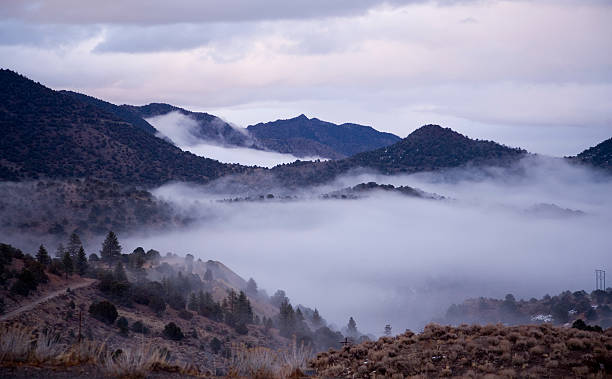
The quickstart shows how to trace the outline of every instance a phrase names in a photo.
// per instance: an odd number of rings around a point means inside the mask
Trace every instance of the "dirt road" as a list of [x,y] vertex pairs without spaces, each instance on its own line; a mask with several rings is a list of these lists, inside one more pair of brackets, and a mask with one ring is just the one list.
[[65,294],[67,289],[74,290],[81,288],[86,287],[94,283],[96,279],[84,279],[84,281],[79,283],[74,284],[66,287],[60,290],[55,291],[41,298],[37,299],[30,303],[26,304],[3,315],[0,315],[0,322],[9,320],[17,316],[22,313],[33,309],[38,305],[47,301],[60,295]]

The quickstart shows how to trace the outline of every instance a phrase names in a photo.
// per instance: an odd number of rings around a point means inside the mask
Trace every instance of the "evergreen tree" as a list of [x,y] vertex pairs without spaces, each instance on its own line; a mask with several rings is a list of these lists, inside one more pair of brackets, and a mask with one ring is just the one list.
[[83,246],[80,246],[76,259],[76,268],[78,272],[81,276],[85,274],[88,268],[88,263],[87,256],[84,250]]
[[66,249],[69,253],[73,261],[76,261],[77,257],[79,251],[82,246],[82,243],[78,235],[74,232],[70,235],[70,236],[68,244],[66,248]]
[[46,266],[47,265],[51,264],[51,259],[47,251],[43,245],[41,244],[37,253],[36,256],[37,261],[41,264]]
[[287,299],[284,299],[280,306],[279,321],[279,327],[281,335],[288,337],[294,333],[296,324],[295,313],[293,308]]
[[118,241],[117,237],[113,231],[109,231],[105,240],[102,245],[102,249],[100,252],[102,259],[106,261],[111,261],[113,260],[121,255],[121,247]]
[[184,258],[186,270],[188,273],[192,273],[193,271],[194,256],[191,254],[186,254],[185,259]]
[[317,309],[315,308],[312,318],[312,322],[315,327],[317,327],[321,325],[323,320],[322,319]]
[[213,279],[213,274],[209,267],[207,268],[203,278],[203,280],[208,281],[212,281]]
[[257,295],[258,291],[258,288],[256,283],[254,279],[252,278],[250,278],[247,283],[246,289],[246,293],[249,295],[253,296]]
[[61,243],[60,242],[55,253],[55,257],[61,259],[63,259],[65,250],[64,245]]
[[192,292],[190,295],[188,303],[188,309],[199,313],[200,311],[200,305],[198,299],[195,292]]
[[359,334],[357,330],[356,323],[352,317],[351,316],[347,325],[347,332],[348,336],[355,338]]
[[113,274],[115,280],[121,282],[126,282],[128,281],[126,273],[122,263],[118,261],[114,269]]
[[68,276],[72,274],[74,270],[74,264],[72,259],[68,251],[65,251],[62,260],[62,264],[66,277],[67,280]]

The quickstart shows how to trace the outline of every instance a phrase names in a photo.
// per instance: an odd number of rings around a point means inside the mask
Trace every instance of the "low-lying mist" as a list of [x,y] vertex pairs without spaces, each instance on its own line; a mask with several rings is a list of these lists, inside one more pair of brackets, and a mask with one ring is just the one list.
[[[199,156],[210,158],[226,163],[234,163],[251,166],[254,165],[262,167],[272,167],[280,164],[293,162],[298,159],[305,160],[314,160],[319,158],[315,157],[298,158],[290,154],[286,154],[270,151],[261,150],[252,148],[232,146],[219,144],[201,139],[197,134],[197,128],[199,128],[197,121],[177,111],[166,114],[146,119],[153,126],[161,133],[160,137],[169,139],[178,147]],[[242,133],[247,133],[246,129],[237,127],[234,128]],[[219,140],[223,140],[223,136],[219,135]]]
[[565,290],[592,290],[594,269],[606,267],[610,262],[610,232],[612,224],[612,181],[586,169],[571,166],[561,160],[530,157],[513,169],[464,170],[390,177],[364,174],[344,177],[322,188],[314,189],[315,194],[367,181],[411,186],[446,196],[447,200],[427,200],[388,193],[376,193],[359,200],[324,200],[310,195],[292,201],[272,200],[249,202],[217,202],[224,194],[206,192],[209,188],[176,183],[158,189],[153,192],[199,220],[187,229],[125,236],[120,239],[128,252],[138,246],[221,261],[242,276],[255,278],[260,287],[271,293],[280,288],[285,290],[293,303],[316,307],[330,321],[341,327],[353,316],[362,332],[381,334],[385,324],[391,324],[395,332],[419,328],[437,316],[442,316],[449,305],[471,297],[501,297],[510,292],[518,298],[540,297],[546,293],[555,294]]

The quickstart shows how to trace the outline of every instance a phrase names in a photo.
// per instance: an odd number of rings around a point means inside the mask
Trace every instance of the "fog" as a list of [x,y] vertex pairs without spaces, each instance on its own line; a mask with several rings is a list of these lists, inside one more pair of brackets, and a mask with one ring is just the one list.
[[[172,202],[183,212],[188,211],[201,220],[189,228],[152,235],[140,234],[121,239],[127,251],[141,246],[180,254],[191,253],[200,258],[219,260],[245,278],[252,277],[270,293],[280,288],[286,290],[293,303],[317,307],[327,319],[342,327],[352,315],[363,332],[381,334],[386,323],[391,323],[394,332],[420,328],[428,321],[443,314],[451,303],[478,296],[502,297],[511,292],[518,298],[540,297],[547,293],[556,294],[564,290],[593,290],[593,269],[606,267],[611,261],[609,233],[612,219],[612,181],[584,169],[569,166],[561,160],[530,157],[513,169],[457,170],[439,174],[423,174],[391,177],[372,175],[347,176],[324,188],[315,189],[313,193],[371,180],[399,185],[410,185],[446,196],[447,200],[426,200],[381,193],[357,200],[324,200],[302,194],[299,200],[221,203],[213,200],[224,198],[223,194],[211,194],[208,187],[175,184],[156,189],[156,195]],[[556,204],[555,212],[528,211],[534,204]],[[565,208],[584,211],[584,215],[565,212]]]
[[[197,131],[199,127],[198,122],[190,117],[179,112],[171,112],[166,114],[146,119],[147,121],[157,129],[159,133],[159,137],[168,139],[178,147],[197,155],[218,160],[225,163],[236,163],[249,166],[256,165],[262,167],[272,167],[279,164],[294,162],[298,158],[290,154],[286,154],[243,147],[230,146],[222,144],[216,144],[212,141],[207,141],[198,136]],[[311,160],[318,159],[318,157],[304,157],[298,159],[305,160]],[[238,127],[234,128],[242,133],[247,134],[246,129]],[[218,139],[223,140],[223,138],[220,134]]]

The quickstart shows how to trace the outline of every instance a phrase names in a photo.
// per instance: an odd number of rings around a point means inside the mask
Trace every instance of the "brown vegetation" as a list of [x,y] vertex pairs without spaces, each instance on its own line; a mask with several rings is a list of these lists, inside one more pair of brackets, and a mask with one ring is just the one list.
[[569,328],[556,327],[549,324],[508,327],[501,325],[472,326],[464,325],[457,327],[428,324],[420,335],[408,331],[395,337],[385,337],[357,345],[345,347],[341,350],[321,353],[311,363],[319,375],[326,377],[362,378],[383,377],[401,378],[410,376],[433,377],[483,377],[495,375],[502,377],[603,377],[612,374],[612,328],[603,333],[590,332]]

